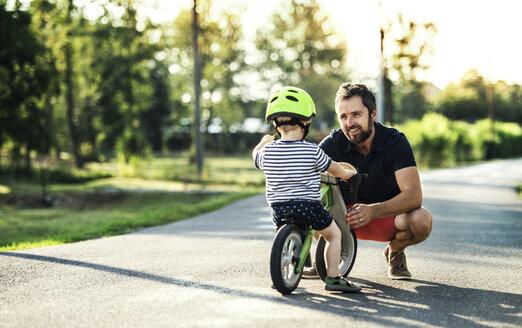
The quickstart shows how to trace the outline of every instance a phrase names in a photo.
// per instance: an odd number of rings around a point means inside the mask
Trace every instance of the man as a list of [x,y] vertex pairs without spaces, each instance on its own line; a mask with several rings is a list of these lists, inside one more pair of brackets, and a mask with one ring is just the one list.
[[408,270],[404,251],[406,247],[422,242],[429,236],[432,226],[432,217],[429,211],[422,206],[422,193],[419,175],[412,149],[405,135],[393,128],[385,126],[376,121],[377,112],[374,95],[364,84],[343,83],[339,88],[335,100],[336,113],[341,128],[334,131],[320,143],[320,147],[335,161],[351,163],[361,173],[367,173],[368,177],[359,186],[357,201],[347,212],[347,223],[354,229],[358,239],[390,242],[383,252],[389,265],[388,276],[392,279],[411,279],[411,274]]

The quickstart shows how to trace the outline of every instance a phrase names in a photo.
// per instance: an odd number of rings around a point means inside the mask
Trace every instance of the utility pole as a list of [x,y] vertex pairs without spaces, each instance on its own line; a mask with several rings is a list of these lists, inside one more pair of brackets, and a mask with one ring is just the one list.
[[198,175],[201,178],[203,163],[203,150],[201,138],[200,121],[200,102],[201,84],[200,86],[201,75],[199,61],[199,52],[198,39],[199,29],[197,7],[197,0],[193,0],[192,37],[194,64],[194,106],[195,104],[194,134],[196,153],[196,163]]
[[495,129],[494,106],[494,96],[493,83],[488,78],[487,85],[487,96],[488,110],[488,114],[490,121],[491,127],[490,125],[491,141],[489,145],[487,157],[491,159],[495,158]]
[[486,81],[486,96],[488,108],[488,116],[490,120],[490,125],[491,141],[487,150],[487,158],[491,159],[495,158],[495,128],[494,105],[494,86],[492,81],[491,66],[492,58],[491,60],[491,53],[488,57],[488,75]]
[[377,121],[378,121],[384,124],[385,122],[385,110],[384,106],[385,102],[384,100],[385,96],[385,82],[386,76],[384,64],[384,30],[382,24],[382,10],[381,1],[379,0],[378,3],[378,15],[380,31],[380,53],[378,85],[377,102],[376,107],[377,105]]

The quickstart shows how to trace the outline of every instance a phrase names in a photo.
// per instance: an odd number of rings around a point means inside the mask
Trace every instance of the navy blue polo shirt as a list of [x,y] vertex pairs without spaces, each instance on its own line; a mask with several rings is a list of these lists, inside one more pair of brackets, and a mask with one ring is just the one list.
[[368,173],[368,178],[364,179],[359,186],[357,202],[367,204],[386,201],[396,196],[400,191],[395,178],[395,171],[412,166],[416,166],[416,162],[414,156],[412,148],[405,135],[396,129],[382,125],[376,121],[374,125],[375,130],[375,134],[372,148],[369,154],[365,157],[360,153],[356,149],[346,137],[341,129],[333,130],[330,135],[323,139],[319,145],[327,155],[337,162],[347,162],[353,165],[357,169],[359,173]]

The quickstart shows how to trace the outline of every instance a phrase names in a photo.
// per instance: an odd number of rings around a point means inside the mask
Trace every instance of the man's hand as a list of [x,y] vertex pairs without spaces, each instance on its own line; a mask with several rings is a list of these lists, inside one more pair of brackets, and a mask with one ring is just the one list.
[[356,204],[350,208],[347,213],[347,223],[353,228],[359,228],[369,223],[375,217],[374,212],[372,205]]

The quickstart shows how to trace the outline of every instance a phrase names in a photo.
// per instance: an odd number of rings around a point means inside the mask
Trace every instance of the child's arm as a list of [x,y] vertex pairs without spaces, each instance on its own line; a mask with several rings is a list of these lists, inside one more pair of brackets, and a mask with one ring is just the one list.
[[261,150],[265,145],[274,141],[275,137],[271,135],[265,135],[258,144],[254,148],[252,154],[253,159],[254,159],[255,161],[257,152]]
[[349,170],[344,169],[341,165],[336,162],[332,160],[332,161],[327,171],[329,173],[344,180],[345,181],[349,179],[356,174],[356,172]]

